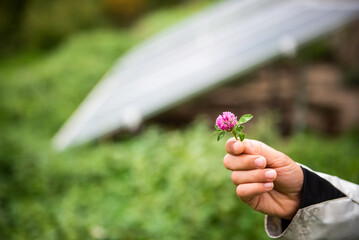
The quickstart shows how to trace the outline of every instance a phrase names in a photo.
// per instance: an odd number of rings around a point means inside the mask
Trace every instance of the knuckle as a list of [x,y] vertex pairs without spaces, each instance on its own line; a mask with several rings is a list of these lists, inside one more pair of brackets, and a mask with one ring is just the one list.
[[252,147],[253,146],[255,150],[255,152],[256,152],[260,155],[265,156],[267,152],[267,150],[264,146],[264,143],[261,142],[257,140],[253,140],[252,144],[253,143]]
[[255,172],[253,175],[253,180],[256,182],[261,182],[265,181],[265,172],[261,169],[260,169],[256,171]]
[[231,179],[234,184],[238,184],[239,183],[238,179],[238,175],[236,171],[232,171],[231,175]]
[[225,147],[225,149],[227,153],[231,153],[232,151],[232,146],[234,142],[234,139],[233,138],[229,138],[231,139],[227,140]]
[[229,169],[231,164],[230,165],[231,162],[229,153],[228,155],[227,153],[223,159],[223,165],[228,169]]
[[263,149],[262,144],[258,141],[256,141],[255,148],[256,152],[263,156]]
[[241,162],[241,168],[244,170],[249,170],[253,168],[254,168],[254,162],[253,158],[249,157],[245,158],[244,157],[242,161]]
[[269,156],[270,153],[268,148],[261,146],[260,152],[262,156]]
[[247,195],[247,191],[242,187],[240,186],[242,185],[238,185],[237,189],[236,190],[237,196],[240,197],[245,197]]

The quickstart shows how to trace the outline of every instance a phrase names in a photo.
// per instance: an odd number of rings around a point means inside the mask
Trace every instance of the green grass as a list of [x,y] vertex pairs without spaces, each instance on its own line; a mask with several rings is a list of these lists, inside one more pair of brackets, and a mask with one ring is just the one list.
[[[238,200],[235,193],[235,186],[231,183],[230,174],[221,164],[224,153],[224,141],[217,143],[205,121],[199,121],[184,129],[169,131],[150,125],[139,135],[121,142],[102,141],[75,148],[62,153],[51,151],[50,139],[117,58],[143,39],[203,7],[206,3],[200,3],[162,11],[147,17],[131,29],[119,31],[108,29],[76,34],[54,51],[47,53],[24,53],[0,64],[0,239],[206,239],[267,239],[264,230],[263,215],[255,212]],[[333,140],[310,134],[297,134],[285,140],[273,134],[272,123],[263,121],[252,127],[248,137],[260,139],[286,153],[294,159],[311,167],[358,183],[358,137],[348,135]],[[260,119],[271,120],[266,116],[255,116]]]

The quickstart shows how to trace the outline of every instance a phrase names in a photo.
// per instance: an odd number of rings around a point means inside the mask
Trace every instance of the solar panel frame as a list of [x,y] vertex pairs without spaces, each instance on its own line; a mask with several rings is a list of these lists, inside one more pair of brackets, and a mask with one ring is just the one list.
[[120,59],[88,96],[75,113],[54,138],[54,146],[60,150],[72,145],[83,143],[124,127],[131,127],[131,114],[134,122],[150,117],[193,96],[211,88],[229,79],[234,75],[239,75],[284,53],[281,44],[283,39],[292,39],[296,45],[301,45],[342,26],[358,17],[359,11],[359,3],[351,1],[325,1],[325,6],[321,8],[322,1],[249,0],[243,1],[232,0],[222,2],[155,36],[137,47]]

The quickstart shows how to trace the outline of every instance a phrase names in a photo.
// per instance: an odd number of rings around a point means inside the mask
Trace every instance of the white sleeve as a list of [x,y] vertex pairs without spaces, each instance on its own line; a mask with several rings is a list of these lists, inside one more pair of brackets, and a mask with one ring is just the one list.
[[345,197],[329,200],[300,209],[298,211],[287,228],[282,232],[281,219],[277,217],[267,216],[265,218],[265,228],[269,237],[276,239],[293,239],[297,240],[326,239],[359,239],[359,186],[355,184],[327,174],[312,171],[312,170],[304,166],[301,166],[316,174],[330,183],[336,188],[346,195]]

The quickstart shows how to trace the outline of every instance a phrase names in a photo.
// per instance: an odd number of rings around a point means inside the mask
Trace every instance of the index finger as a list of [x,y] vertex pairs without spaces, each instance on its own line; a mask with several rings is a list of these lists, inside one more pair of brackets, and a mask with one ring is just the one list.
[[243,153],[244,149],[244,143],[241,141],[234,138],[230,138],[227,142],[225,148],[227,152],[228,153],[232,155],[239,155]]

